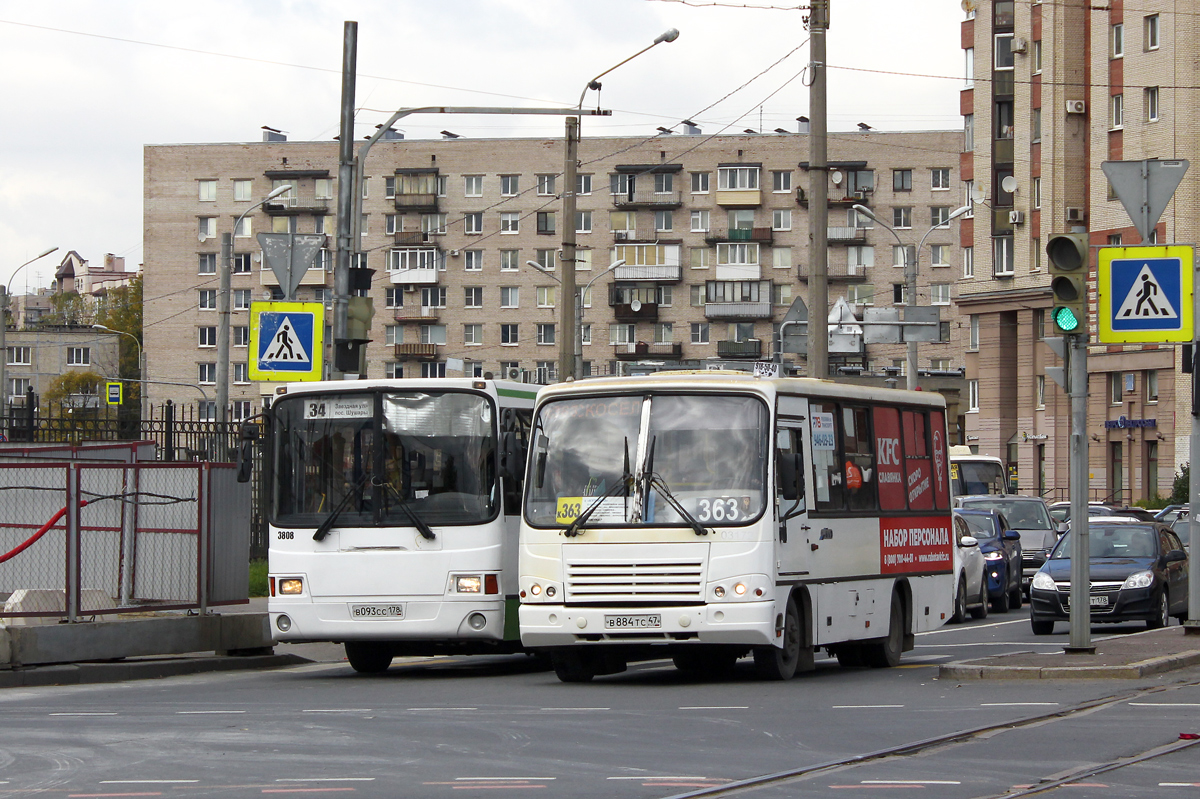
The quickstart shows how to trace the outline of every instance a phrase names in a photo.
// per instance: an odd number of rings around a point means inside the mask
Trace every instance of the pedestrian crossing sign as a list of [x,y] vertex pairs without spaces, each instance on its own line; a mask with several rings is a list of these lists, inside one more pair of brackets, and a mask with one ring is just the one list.
[[322,303],[287,302],[253,302],[250,311],[250,350],[253,355],[249,364],[249,376],[252,381],[309,381],[322,379],[323,361],[324,307]]
[[1097,276],[1098,318],[1098,340],[1103,343],[1154,343],[1189,342],[1193,340],[1194,312],[1194,256],[1192,246],[1166,246],[1106,247],[1099,249]]

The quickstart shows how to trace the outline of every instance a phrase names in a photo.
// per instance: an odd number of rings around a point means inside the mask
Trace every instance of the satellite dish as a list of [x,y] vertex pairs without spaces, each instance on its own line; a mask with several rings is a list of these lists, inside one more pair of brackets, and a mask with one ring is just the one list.
[[982,186],[976,185],[972,187],[970,200],[974,203],[981,204],[986,200],[986,193]]
[[961,5],[962,10],[967,13],[972,13],[978,8],[978,0],[962,0]]
[[843,174],[839,171],[833,171],[831,174],[831,179],[834,185],[840,185],[843,180]]
[[1015,177],[1011,175],[1004,177],[1001,183],[1001,188],[1008,193],[1015,193],[1018,188],[1018,183]]
[[642,307],[642,303],[637,299],[633,299],[630,305],[631,310],[636,313],[640,311]]

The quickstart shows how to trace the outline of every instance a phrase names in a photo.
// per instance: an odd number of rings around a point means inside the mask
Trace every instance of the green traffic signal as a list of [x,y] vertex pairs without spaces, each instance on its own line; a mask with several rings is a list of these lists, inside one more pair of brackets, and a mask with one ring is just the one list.
[[1087,233],[1072,233],[1052,235],[1045,246],[1049,261],[1050,284],[1053,305],[1051,315],[1057,335],[1067,335],[1083,332],[1087,317],[1087,279],[1089,255]]
[[1054,307],[1052,315],[1054,324],[1061,333],[1068,334],[1076,332],[1081,325],[1081,322],[1071,307]]

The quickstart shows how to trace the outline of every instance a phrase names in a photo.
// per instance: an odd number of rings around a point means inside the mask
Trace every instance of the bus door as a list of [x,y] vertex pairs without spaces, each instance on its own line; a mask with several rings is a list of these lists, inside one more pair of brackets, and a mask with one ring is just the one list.
[[776,475],[775,501],[778,575],[781,582],[787,583],[801,581],[808,577],[809,528],[806,502],[804,452],[804,422],[800,417],[779,417],[775,431],[776,450],[775,455]]

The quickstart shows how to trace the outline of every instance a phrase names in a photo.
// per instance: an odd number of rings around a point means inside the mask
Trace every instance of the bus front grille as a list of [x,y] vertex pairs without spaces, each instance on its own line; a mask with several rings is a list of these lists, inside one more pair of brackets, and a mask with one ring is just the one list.
[[564,547],[566,602],[571,603],[594,603],[617,602],[648,604],[663,602],[696,602],[702,599],[708,545],[648,545],[624,548],[623,557],[604,557],[606,545]]

